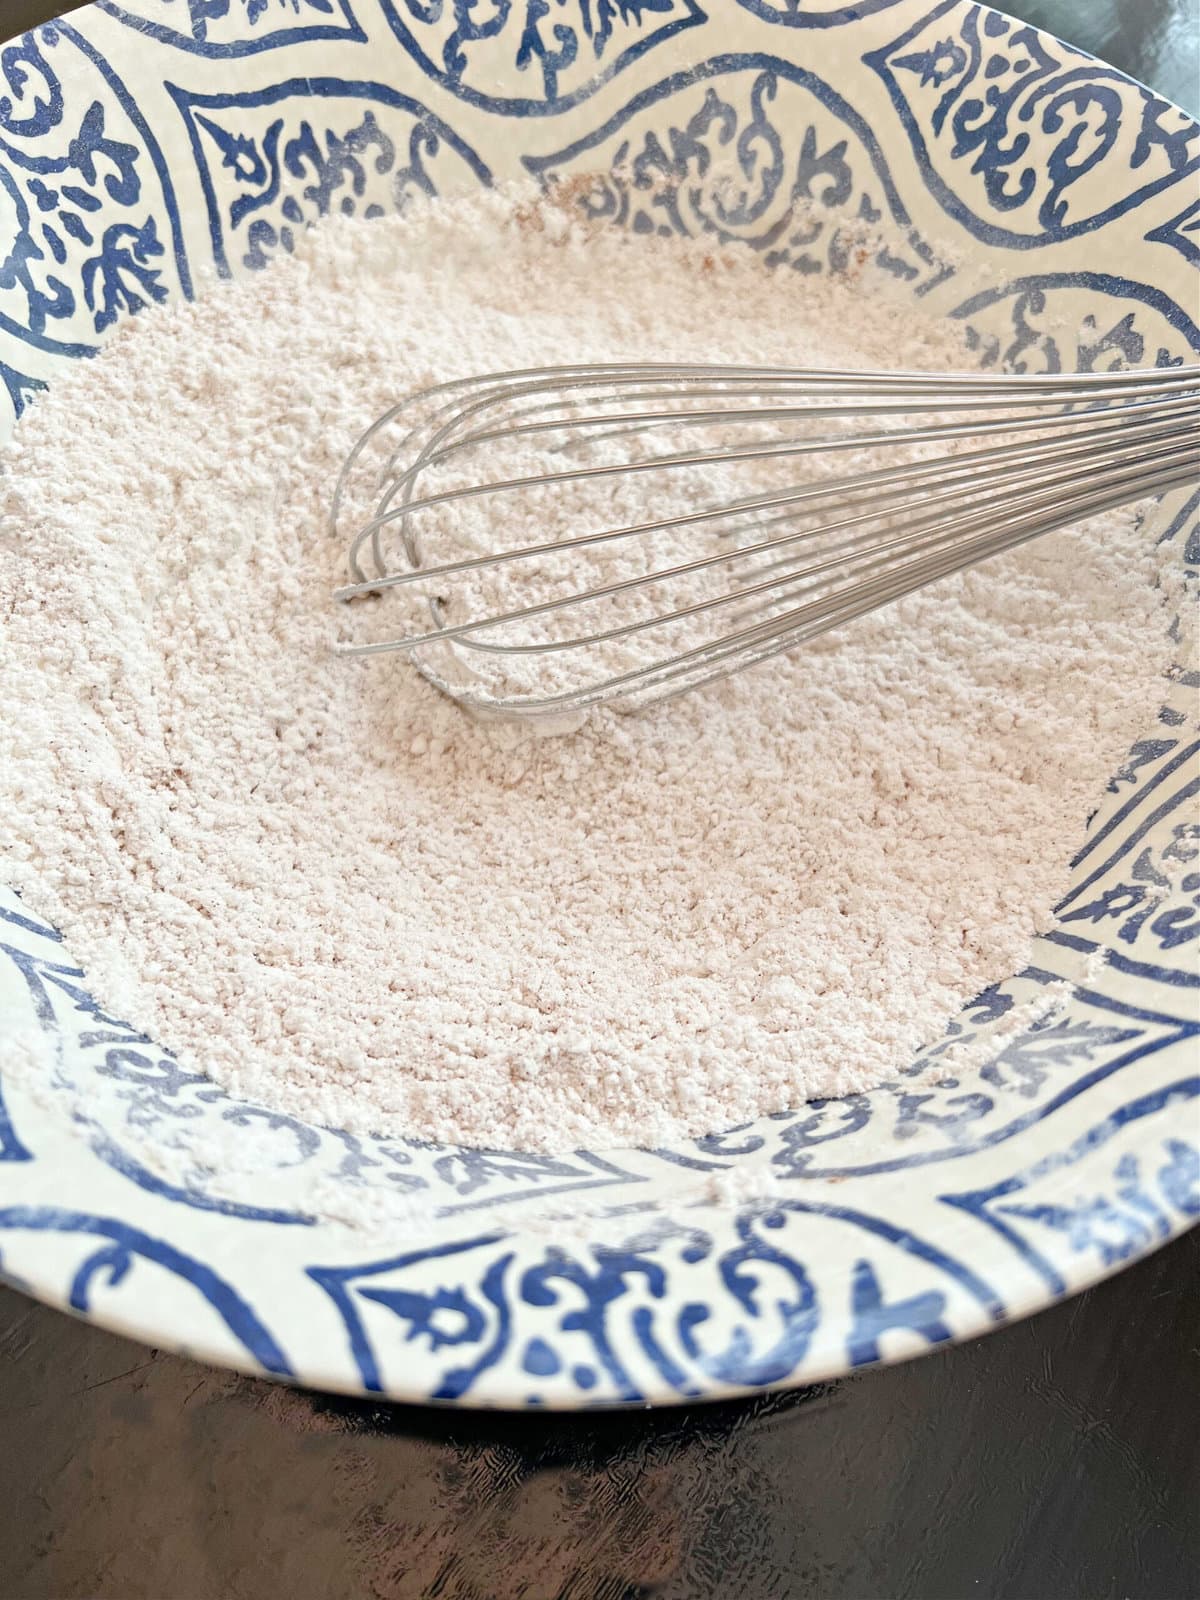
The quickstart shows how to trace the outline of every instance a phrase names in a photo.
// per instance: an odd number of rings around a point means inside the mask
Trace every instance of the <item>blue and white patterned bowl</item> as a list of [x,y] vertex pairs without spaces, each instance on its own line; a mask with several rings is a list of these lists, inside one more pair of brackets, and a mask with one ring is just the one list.
[[[971,1336],[1077,1290],[1181,1231],[1198,1211],[1195,950],[1200,928],[1200,830],[1194,822],[1195,680],[1177,679],[1097,806],[1055,929],[1034,945],[1026,970],[978,998],[951,1028],[988,1052],[979,1076],[916,1091],[910,1073],[873,1095],[821,1103],[668,1149],[538,1156],[358,1138],[235,1101],[98,1008],[55,931],[0,896],[0,1266],[7,1281],[119,1331],[256,1373],[352,1392],[513,1406],[663,1402],[799,1384]],[[717,230],[767,253],[778,269],[820,274],[844,263],[849,222],[882,219],[894,241],[879,263],[930,312],[960,320],[981,363],[1055,369],[1174,362],[1197,348],[1200,127],[1112,68],[965,0],[99,0],[0,49],[0,359],[6,428],[63,363],[87,356],[121,319],[220,275],[255,272],[319,214],[388,211],[417,191],[443,195],[519,175],[610,174],[580,190],[579,203],[635,232]],[[1013,1006],[1063,976],[1081,983],[1065,1014],[1022,1032],[1004,1028]],[[1195,496],[1165,502],[1145,530],[1196,563]],[[746,192],[737,206],[705,185],[717,147],[741,161]],[[53,1065],[39,1076],[15,1069],[33,1047]]]

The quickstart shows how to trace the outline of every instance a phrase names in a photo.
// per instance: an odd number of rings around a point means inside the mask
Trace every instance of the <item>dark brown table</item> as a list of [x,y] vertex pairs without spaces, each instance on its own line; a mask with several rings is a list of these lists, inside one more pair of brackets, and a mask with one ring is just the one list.
[[[0,1600],[614,1600],[1192,1600],[1200,1590],[1200,1231],[1092,1291],[985,1340],[777,1400],[639,1415],[487,1416],[375,1405],[289,1391],[226,1374],[116,1338],[0,1289]],[[1084,45],[1200,114],[1200,0],[1012,0],[1012,11]],[[54,13],[44,0],[0,0],[0,38]]]
[[1087,1294],[977,1343],[771,1401],[655,1413],[511,1416],[392,1407],[299,1393],[217,1372],[103,1333],[0,1291],[0,1589],[3,1600],[687,1600],[1191,1600],[1200,1570],[1200,1461],[1195,1395],[1200,1366],[1200,1232],[1195,1233]]

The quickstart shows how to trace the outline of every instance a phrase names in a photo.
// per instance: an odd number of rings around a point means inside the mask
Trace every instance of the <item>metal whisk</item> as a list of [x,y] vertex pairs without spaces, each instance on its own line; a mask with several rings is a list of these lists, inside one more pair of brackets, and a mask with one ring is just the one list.
[[[359,474],[382,458],[368,513],[357,516],[342,601],[414,590],[422,602],[382,639],[340,645],[349,654],[410,651],[425,675],[466,706],[511,715],[571,713],[605,700],[645,702],[696,687],[801,644],[972,564],[1093,514],[1193,481],[1200,465],[1200,367],[1030,376],[632,364],[544,367],[441,383],[391,409],[360,437],[339,478],[329,521],[341,536]],[[570,523],[534,537],[506,535],[523,497],[540,519],[566,504]],[[669,497],[641,520],[622,520],[619,506],[638,473]],[[455,518],[476,507],[471,544],[455,547]],[[864,450],[873,454],[866,468],[836,471]],[[738,473],[754,474],[743,492],[730,489]],[[449,555],[431,553],[449,536]],[[508,598],[488,597],[494,581]]]

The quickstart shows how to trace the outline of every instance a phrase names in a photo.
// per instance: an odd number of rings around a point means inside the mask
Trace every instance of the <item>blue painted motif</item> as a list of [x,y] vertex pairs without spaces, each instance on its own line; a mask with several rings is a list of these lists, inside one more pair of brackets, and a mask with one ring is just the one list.
[[[1200,488],[1183,499],[1178,511],[1159,536],[1158,540],[1160,544],[1179,540],[1182,545],[1182,559],[1185,566],[1194,570],[1200,568]],[[1179,726],[1188,720],[1185,712],[1176,711],[1171,726]],[[1193,683],[1189,686],[1193,688],[1200,686]],[[1180,539],[1180,534],[1186,534],[1186,538]]]
[[3,1094],[2,1084],[0,1084],[0,1163],[33,1161],[33,1154],[22,1142],[19,1138],[12,1120],[7,1110]]
[[656,46],[705,20],[697,0],[500,0],[486,12],[475,0],[380,0],[399,40],[425,73],[471,105],[519,116],[561,112],[574,106]]
[[[574,203],[589,219],[643,234],[711,236],[723,244],[735,240],[759,251],[767,265],[808,275],[825,271],[843,272],[865,259],[863,240],[884,215],[900,228],[889,245],[871,247],[876,262],[921,297],[953,276],[954,269],[912,229],[874,136],[861,117],[820,78],[772,56],[723,55],[645,89],[594,132],[548,156],[525,157],[525,166],[547,186],[566,177]],[[577,183],[578,171],[596,173],[588,184]]]
[[855,0],[848,4],[835,0],[738,0],[739,4],[750,13],[769,22],[794,28],[817,29],[837,27],[860,20],[864,17],[900,4],[903,0]]
[[[1078,989],[1071,1018],[1049,1018],[1001,1044],[978,1068],[979,1088],[964,1091],[956,1079],[947,1079],[917,1093],[892,1087],[838,1101],[813,1101],[803,1113],[783,1126],[772,1163],[781,1178],[811,1180],[901,1171],[963,1158],[976,1151],[1010,1142],[1114,1075],[1126,1071],[1160,1051],[1200,1036],[1200,1020],[1136,1008],[1090,990]],[[969,1027],[953,1023],[946,1044],[974,1044],[981,1036]],[[944,1044],[918,1058],[919,1068],[934,1064]],[[888,1154],[863,1161],[862,1152],[882,1143]],[[1086,1007],[1100,1020],[1082,1020]],[[1026,974],[1050,983],[1051,974]],[[827,1152],[829,1145],[837,1148],[833,1160]]]
[[[1003,1314],[995,1292],[967,1267],[931,1245],[876,1218],[841,1207],[791,1200],[746,1212],[736,1221],[736,1242],[725,1248],[702,1226],[660,1223],[620,1244],[577,1249],[548,1245],[531,1261],[502,1233],[349,1267],[310,1267],[309,1273],[338,1307],[365,1388],[376,1393],[387,1388],[387,1370],[405,1346],[417,1341],[432,1355],[447,1352],[434,1400],[462,1399],[483,1374],[510,1357],[516,1328],[542,1330],[520,1345],[523,1371],[542,1378],[560,1378],[568,1364],[604,1378],[614,1399],[633,1404],[645,1399],[643,1366],[683,1398],[703,1393],[707,1383],[756,1388],[781,1382],[801,1363],[823,1318],[815,1281],[795,1253],[800,1234],[783,1238],[799,1217],[822,1218],[850,1228],[923,1266],[926,1284],[918,1293],[889,1298],[872,1263],[860,1260],[853,1277],[848,1312],[848,1364],[866,1363],[884,1333],[900,1329],[935,1344],[950,1336],[944,1318],[951,1292],[965,1292],[990,1320]],[[728,1299],[722,1307],[686,1298],[688,1279],[715,1271]],[[373,1306],[389,1314],[382,1322]]]
[[[1116,938],[1132,946],[1144,932],[1163,952],[1180,947],[1200,938],[1200,869],[1200,824],[1187,822],[1174,825],[1169,842],[1155,850],[1148,846],[1139,853],[1128,870],[1129,881],[1120,880],[1062,914],[1063,923],[1114,921]],[[1170,877],[1162,868],[1182,864],[1185,870]]]
[[1183,210],[1166,222],[1149,231],[1145,236],[1148,241],[1159,241],[1167,244],[1180,253],[1191,264],[1200,266],[1200,200],[1193,200],[1186,205]]
[[[0,257],[0,329],[39,350],[70,356],[87,355],[120,314],[135,312],[188,288],[173,199],[157,149],[119,81],[82,43],[72,28],[47,26],[0,50],[0,195],[10,212],[13,230]],[[7,365],[4,385],[17,415],[40,382]],[[80,75],[89,92],[76,94],[67,107],[60,69],[79,73],[81,52],[95,70]],[[82,341],[75,330],[85,320],[90,337]]]
[[[914,149],[926,183],[948,214],[986,243],[1028,249],[1097,229],[1200,167],[1200,130],[1146,90],[1136,90],[1121,75],[1042,33],[981,6],[944,0],[889,44],[869,52],[864,59],[881,75]],[[1105,182],[1093,184],[1087,180],[1103,163]]]
[[19,419],[30,400],[46,387],[44,381],[19,370],[7,362],[0,361],[0,376],[9,400],[13,417]]
[[[1137,846],[1177,811],[1187,806],[1200,792],[1200,778],[1191,778],[1164,795],[1156,786],[1149,786],[1135,797],[1139,807],[1135,827],[1116,842],[1109,838],[1111,853],[1090,868],[1085,875],[1078,879],[1056,909],[1060,917],[1065,918],[1080,896],[1102,881],[1123,864]],[[1182,754],[1177,764],[1181,776],[1193,768],[1198,746],[1194,745]],[[1162,843],[1162,860],[1166,861],[1180,859],[1166,854],[1169,849],[1182,849],[1172,828],[1171,840]],[[1153,788],[1154,805],[1146,805],[1145,801]]]
[[[1133,1100],[1076,1138],[1066,1147],[982,1191],[942,1195],[943,1202],[974,1214],[1001,1234],[1057,1295],[1067,1292],[1068,1276],[1085,1264],[1069,1258],[1090,1257],[1092,1267],[1107,1270],[1165,1241],[1177,1230],[1180,1217],[1190,1222],[1200,1216],[1200,1159],[1194,1143],[1175,1136],[1163,1139],[1151,1169],[1146,1151],[1125,1151],[1113,1159],[1108,1184],[1096,1189],[1094,1176],[1081,1185],[1068,1182],[1069,1169],[1102,1146],[1121,1144],[1141,1120],[1171,1107],[1181,1129],[1188,1124],[1177,1116],[1183,1110],[1194,1126],[1194,1101],[1200,1093],[1200,1078],[1190,1077]],[[1058,1265],[1055,1258],[1058,1246],[1065,1247],[1070,1267]]]
[[[372,217],[390,210],[402,211],[414,196],[434,197],[439,191],[439,173],[449,166],[455,187],[462,184],[462,166],[476,183],[490,183],[489,170],[458,136],[422,105],[382,84],[315,78],[289,81],[263,91],[240,95],[197,95],[172,84],[166,85],[183,114],[206,195],[214,260],[222,273],[229,275],[232,263],[251,270],[264,267],[275,249],[292,250],[297,230],[336,209],[339,214]],[[221,175],[222,198],[218,200],[217,172]]]
[[946,1297],[938,1290],[929,1290],[889,1304],[884,1300],[876,1273],[868,1260],[861,1259],[855,1262],[852,1278],[853,1322],[848,1342],[848,1356],[851,1367],[859,1367],[879,1361],[881,1356],[880,1340],[884,1334],[901,1330],[918,1333],[930,1346],[951,1340],[952,1332],[945,1319]]
[[172,1246],[116,1219],[50,1207],[17,1207],[0,1207],[0,1232],[28,1232],[74,1236],[100,1244],[89,1244],[90,1252],[78,1263],[69,1283],[66,1300],[72,1309],[85,1314],[92,1309],[96,1288],[116,1289],[123,1284],[138,1263],[150,1263],[173,1275],[200,1294],[262,1372],[280,1377],[293,1377],[293,1370],[286,1356],[250,1304],[212,1268]]
[[[1093,371],[1116,365],[1168,365],[1171,359],[1166,341],[1171,329],[1180,333],[1193,350],[1200,350],[1200,328],[1186,309],[1155,287],[1108,274],[1075,272],[1032,275],[974,293],[950,313],[966,324],[968,347],[978,352],[981,366],[1007,366],[1016,371]],[[1073,319],[1066,316],[1064,303],[1082,292],[1088,297],[1102,296],[1114,303],[1101,313],[1094,310]],[[1003,302],[1009,309],[1010,329],[995,331],[995,308]],[[1140,305],[1154,314],[1148,321],[1153,333],[1139,331]],[[975,322],[989,312],[992,329],[983,331]],[[1104,332],[1098,331],[1100,314],[1108,324]],[[1070,329],[1070,343],[1064,336]]]
[[[1143,776],[1135,791],[1101,823],[1089,831],[1088,836],[1071,863],[1073,868],[1079,867],[1107,843],[1111,851],[1116,843],[1117,859],[1128,853],[1122,831],[1127,823],[1145,808],[1147,800],[1153,796],[1156,808],[1171,780],[1185,779],[1190,768],[1200,754],[1200,741],[1191,740],[1181,748],[1176,742],[1176,752],[1169,761],[1150,774]],[[1069,904],[1077,890],[1071,889],[1056,909],[1060,911]],[[1174,804],[1180,804],[1180,796],[1176,790]]]
[[404,1342],[425,1341],[430,1352],[468,1342],[485,1347],[469,1366],[454,1366],[442,1376],[438,1398],[448,1398],[440,1390],[460,1392],[498,1358],[508,1335],[508,1312],[498,1297],[497,1286],[512,1258],[504,1253],[480,1273],[471,1261],[465,1269],[478,1277],[478,1290],[473,1296],[462,1282],[448,1288],[440,1284],[424,1291],[408,1285],[401,1294],[369,1280],[432,1262],[445,1263],[448,1272],[458,1268],[465,1252],[484,1252],[503,1241],[504,1236],[492,1233],[355,1267],[309,1267],[309,1275],[332,1299],[347,1330],[350,1351],[366,1391],[384,1393],[383,1377],[363,1319],[362,1299],[385,1308],[402,1324]]
[[[566,172],[598,170],[595,188],[582,191],[578,201],[589,216],[635,231],[741,238],[761,251],[784,243],[797,201],[820,197],[844,210],[851,191],[860,196],[858,209],[874,222],[885,205],[891,221],[906,226],[909,220],[874,137],[862,118],[819,77],[786,61],[760,54],[722,55],[644,89],[595,130],[548,156],[526,156],[524,166],[544,182]],[[843,125],[840,135],[821,147],[812,108],[804,115],[808,95]],[[863,190],[852,174],[847,133],[854,139],[876,188]],[[776,203],[783,204],[783,222],[772,221],[769,235],[761,226]],[[707,192],[702,181],[712,170],[724,184],[720,192]],[[781,99],[790,84],[804,92]]]
[[338,40],[365,41],[366,35],[353,16],[350,0],[94,0],[100,9],[151,39],[209,58],[235,58],[281,47]]
[[[1138,740],[1131,748],[1128,758],[1113,776],[1108,787],[1108,793],[1117,793],[1121,787],[1126,785],[1136,787],[1140,781],[1138,774],[1179,748],[1179,738],[1162,737]],[[1174,719],[1180,715],[1165,709],[1160,714],[1160,720],[1167,721],[1169,725],[1178,726]]]

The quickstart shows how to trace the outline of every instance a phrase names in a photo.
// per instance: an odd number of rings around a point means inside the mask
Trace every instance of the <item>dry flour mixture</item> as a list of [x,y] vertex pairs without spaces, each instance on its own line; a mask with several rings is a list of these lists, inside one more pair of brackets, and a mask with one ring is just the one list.
[[967,573],[737,679],[631,718],[601,710],[567,738],[473,723],[396,656],[348,661],[330,650],[349,615],[330,604],[346,563],[323,523],[339,464],[362,426],[406,391],[477,370],[563,361],[648,359],[943,368],[966,364],[954,338],[857,285],[769,273],[748,253],[715,260],[685,243],[576,233],[554,212],[530,229],[503,195],[487,195],[391,221],[328,224],[255,280],[142,316],[31,409],[4,461],[0,530],[0,868],[36,912],[59,926],[101,1003],[234,1092],[322,1122],[471,1143],[542,1148],[668,1139],[878,1083],[935,1036],[966,998],[1023,965],[1030,936],[1049,922],[1090,807],[1158,703],[1168,647],[1154,552],[1131,512],[1113,514]]

